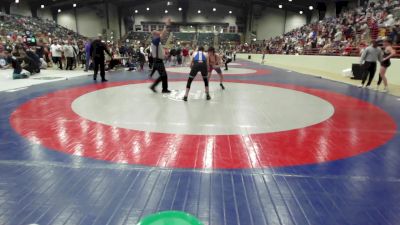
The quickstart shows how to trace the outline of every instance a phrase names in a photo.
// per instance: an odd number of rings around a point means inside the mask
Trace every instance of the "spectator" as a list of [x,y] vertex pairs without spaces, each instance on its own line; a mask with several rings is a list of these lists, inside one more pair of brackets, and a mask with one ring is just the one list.
[[187,65],[190,61],[190,58],[189,51],[188,47],[184,47],[186,48],[183,48],[182,52],[183,60],[183,65]]
[[85,46],[84,45],[80,45],[79,48],[79,53],[78,57],[81,63],[81,67],[82,69],[85,68],[86,64],[87,57],[86,56]]
[[385,27],[393,27],[395,25],[395,21],[392,14],[389,14],[386,18],[386,19],[383,25]]
[[73,62],[74,54],[74,50],[73,46],[72,46],[70,41],[67,41],[65,45],[63,46],[64,52],[64,56],[66,57],[67,63],[66,70],[73,70]]
[[63,68],[61,57],[62,57],[63,49],[61,45],[60,45],[58,41],[54,41],[52,45],[50,47],[51,54],[52,56],[52,60],[54,64],[58,64],[60,69],[62,70]]
[[26,57],[24,60],[28,65],[29,70],[28,68],[27,70],[31,72],[32,75],[38,73],[40,73],[40,70],[42,62],[41,61],[37,54],[29,49],[25,52]]
[[6,68],[8,68],[10,65],[13,69],[13,73],[12,75],[13,79],[22,79],[29,78],[30,73],[28,71],[24,71],[22,68],[21,64],[17,57],[12,55],[9,51],[5,50],[3,54],[7,61],[7,65],[8,64]]

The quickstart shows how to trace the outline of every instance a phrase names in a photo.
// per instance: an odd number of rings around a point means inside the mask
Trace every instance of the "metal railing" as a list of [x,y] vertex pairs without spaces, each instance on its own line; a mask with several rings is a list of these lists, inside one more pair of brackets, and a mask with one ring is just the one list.
[[[321,55],[340,56],[360,56],[361,48],[357,47],[348,47],[346,48],[341,49],[337,48],[318,48],[308,49],[304,49],[303,54],[304,55]],[[400,46],[393,46],[396,52],[396,54],[395,58],[400,58]]]

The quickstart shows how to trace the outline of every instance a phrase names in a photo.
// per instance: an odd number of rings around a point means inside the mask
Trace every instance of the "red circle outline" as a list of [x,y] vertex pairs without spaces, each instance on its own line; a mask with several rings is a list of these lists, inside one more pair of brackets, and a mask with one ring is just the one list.
[[[255,70],[257,72],[252,73],[240,74],[224,74],[224,72],[222,72],[224,76],[245,76],[260,75],[260,76],[264,75],[268,75],[272,73],[272,71],[267,69],[257,69],[251,68],[251,70]],[[189,75],[189,73],[187,72],[176,72],[168,71],[168,69],[172,68],[176,68],[174,67],[167,67],[166,69],[168,73],[175,75]],[[213,70],[213,75],[216,75],[214,71]],[[236,68],[239,67],[238,65]],[[223,68],[220,69],[223,70]]]
[[[172,168],[206,168],[223,169],[256,168],[302,165],[331,161],[350,157],[370,151],[386,143],[395,135],[397,128],[396,122],[383,110],[367,102],[338,93],[292,85],[252,81],[229,80],[230,82],[256,84],[291,89],[317,96],[331,103],[335,109],[334,115],[325,121],[305,128],[273,133],[244,135],[185,135],[156,133],[118,128],[94,122],[81,117],[74,112],[71,107],[72,102],[81,95],[98,90],[111,87],[148,82],[144,81],[117,82],[105,84],[97,84],[57,91],[31,100],[23,104],[13,112],[10,118],[11,125],[19,134],[48,148],[69,154],[113,162]],[[176,79],[170,81],[180,81],[183,79]]]

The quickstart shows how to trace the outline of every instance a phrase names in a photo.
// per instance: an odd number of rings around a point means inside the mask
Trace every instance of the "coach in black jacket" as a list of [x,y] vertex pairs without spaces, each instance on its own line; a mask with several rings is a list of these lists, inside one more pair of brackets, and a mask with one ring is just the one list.
[[106,82],[105,75],[105,51],[111,58],[112,56],[105,43],[102,42],[102,37],[100,36],[99,35],[98,39],[94,40],[91,45],[91,57],[94,63],[94,80],[97,80],[97,76],[99,68],[100,66],[100,74],[102,81],[102,82]]

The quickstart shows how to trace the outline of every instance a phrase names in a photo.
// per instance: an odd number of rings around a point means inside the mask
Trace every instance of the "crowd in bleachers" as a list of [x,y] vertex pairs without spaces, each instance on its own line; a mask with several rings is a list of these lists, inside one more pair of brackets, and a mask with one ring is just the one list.
[[218,38],[220,43],[240,43],[240,35],[236,33],[220,33],[219,35],[218,33]]
[[[52,68],[62,70],[74,70],[78,68],[88,71],[94,67],[90,57],[91,51],[91,40],[73,31],[58,25],[53,21],[36,18],[13,15],[8,15],[0,13],[0,69],[12,69],[12,75],[13,79],[18,79],[27,78],[33,75],[40,73],[42,69]],[[113,57],[106,57],[107,64],[109,69],[114,69],[118,64],[122,64],[124,56],[140,55],[139,47],[133,43],[114,43],[108,42],[107,46]],[[129,37],[134,39],[143,40],[149,33],[142,32],[141,35]],[[125,60],[124,64],[128,65],[130,60]]]
[[[52,68],[62,70],[74,70],[78,68],[87,71],[92,69],[93,65],[91,57],[92,47],[92,40],[82,36],[73,31],[58,25],[53,21],[36,18],[12,15],[0,14],[0,69],[12,69],[12,79],[22,79],[40,73],[42,69]],[[107,49],[111,52],[111,58],[106,54],[107,70],[114,70],[118,65],[131,69],[143,69],[143,65],[149,54],[148,49],[145,49],[146,41],[150,36],[150,32],[129,32],[123,41],[118,43],[106,42]],[[130,39],[130,42],[125,41]]]
[[[37,18],[14,15],[8,15],[0,12],[0,69],[13,68],[13,75],[14,79],[23,78],[39,73],[41,69],[44,69],[58,62],[53,62],[55,58],[54,55],[60,54],[61,62],[65,61],[64,65],[67,65],[66,69],[75,69],[79,63],[82,62],[84,50],[84,37],[71,30],[58,25],[53,21]],[[58,46],[56,51],[55,46]]]
[[197,45],[202,46],[213,46],[214,44],[214,34],[212,33],[199,33],[198,38]]
[[36,18],[32,17],[28,17],[16,15],[8,15],[0,12],[0,40],[5,41],[10,41],[14,42],[18,41],[25,42],[28,40],[22,40],[32,38],[46,40],[56,37],[69,37],[75,39],[83,38],[80,35],[73,31],[61,26],[56,24],[54,21],[50,20]]
[[380,0],[351,10],[344,10],[340,15],[302,26],[283,35],[278,37],[269,39],[257,44],[242,45],[236,46],[243,52],[261,52],[265,51],[272,54],[313,54],[336,55],[359,55],[361,49],[368,45],[371,40],[377,40],[390,39],[394,45],[399,44],[400,40],[399,34],[400,30],[400,6],[398,0]]
[[[192,48],[196,48],[196,46],[213,46],[216,37],[214,33],[210,33],[180,32],[172,32],[170,40],[168,43],[168,47],[177,46],[189,46]],[[132,31],[125,35],[122,39],[122,41],[129,44],[146,46],[150,44],[150,32]],[[220,46],[231,45],[235,45],[240,43],[241,39],[239,34],[235,33],[221,33],[217,35]],[[167,44],[167,40],[162,40],[163,44]],[[225,47],[221,49],[226,49]]]
[[[379,40],[390,39],[395,45],[400,43],[400,5],[398,0],[379,0],[357,8],[343,11],[340,15],[305,25],[278,37],[256,43],[236,45],[236,52],[266,52],[274,54],[313,54],[336,55],[359,55],[362,48],[368,46],[371,40]],[[0,12],[0,68],[14,68],[14,78],[22,78],[37,73],[42,69],[56,66],[60,69],[73,70],[80,66],[86,70],[90,68],[90,41],[73,31],[58,25],[53,21],[36,18],[4,14]],[[127,56],[138,61],[143,61],[149,53],[145,51],[151,32],[129,32],[120,43],[108,43],[108,47],[113,54],[115,60]],[[178,54],[183,47],[195,48],[194,45],[203,46],[213,46],[215,34],[211,33],[197,33],[197,43],[185,43],[185,41],[192,41],[196,39],[196,33],[186,33],[176,32],[172,34],[172,49],[178,49]],[[231,51],[231,44],[240,42],[239,34],[223,33],[218,35],[220,50]],[[168,56],[171,49],[165,49]]]
[[150,32],[137,32],[131,31],[127,33],[123,39],[124,40],[126,41],[127,40],[131,43],[144,42],[150,38]]
[[175,32],[171,35],[173,35],[173,39],[172,41],[176,46],[179,43],[183,45],[187,45],[187,44],[191,46],[193,44],[196,37],[196,33],[190,32]]

